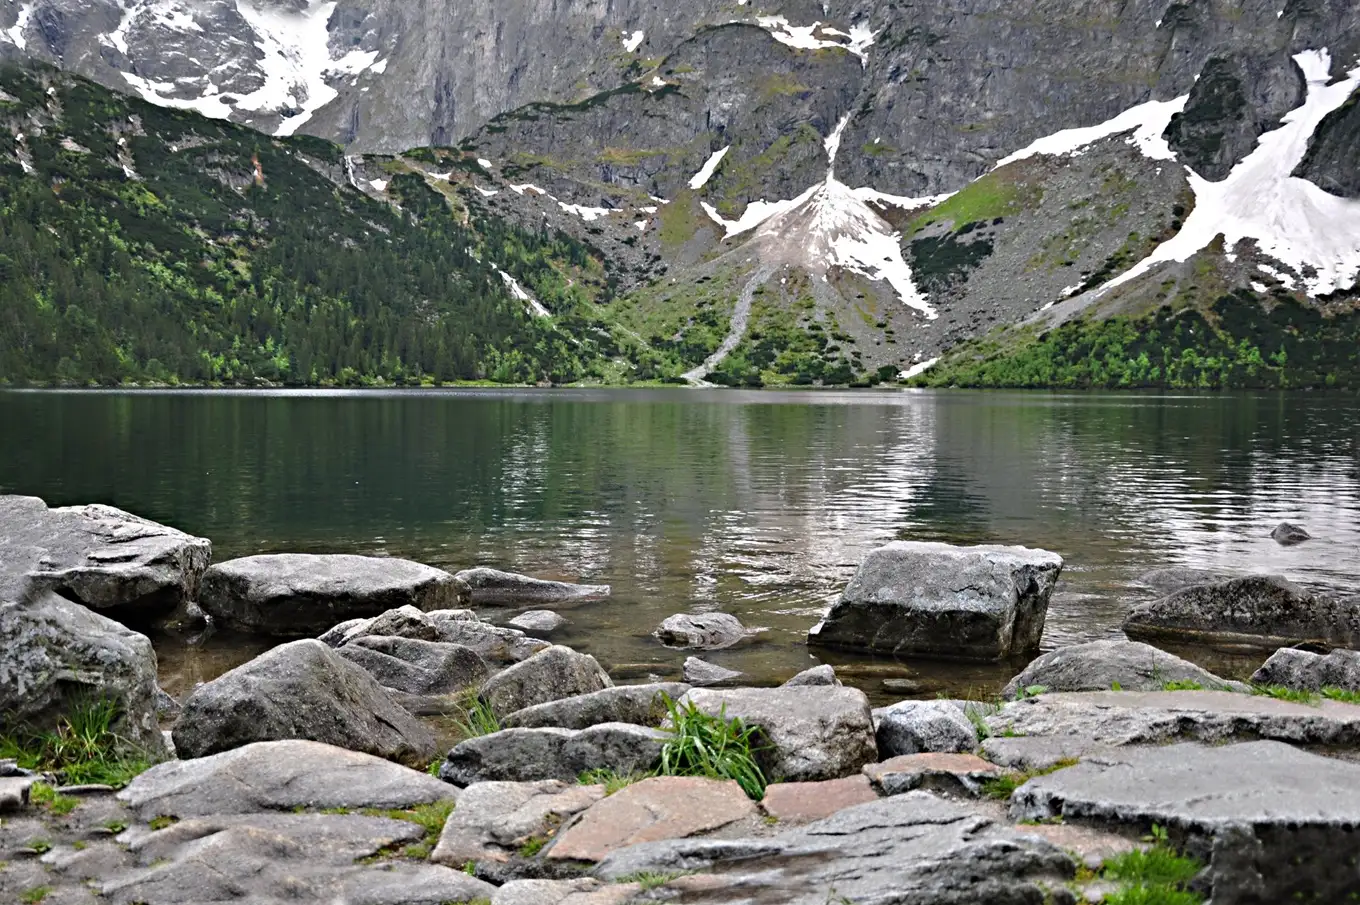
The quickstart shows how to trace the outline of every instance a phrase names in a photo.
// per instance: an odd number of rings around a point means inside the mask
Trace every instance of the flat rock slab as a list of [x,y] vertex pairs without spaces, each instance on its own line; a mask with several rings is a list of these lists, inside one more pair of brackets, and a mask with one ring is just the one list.
[[512,713],[500,720],[502,728],[536,728],[551,727],[569,729],[582,729],[608,722],[623,722],[644,726],[659,727],[668,715],[667,700],[679,700],[691,687],[683,683],[653,683],[644,685],[619,686],[529,707]]
[[881,763],[865,765],[863,775],[883,795],[897,795],[920,789],[947,794],[977,795],[986,780],[999,776],[1003,771],[995,765],[972,754],[952,753],[927,753],[895,757]]
[[544,837],[567,819],[593,805],[604,797],[604,787],[596,785],[584,786],[551,780],[542,782],[487,782],[474,785],[463,791],[458,806],[447,820],[431,858],[434,862],[460,868],[469,862],[505,863],[509,861],[526,841],[535,837]]
[[1360,870],[1356,867],[1354,832],[1360,821],[1360,765],[1314,755],[1279,742],[1265,741],[1222,746],[1182,745],[1127,749],[1031,780],[1012,796],[1011,813],[1017,820],[1054,818],[1138,830],[1155,823],[1169,828],[1174,841],[1208,863],[1214,905],[1296,901],[1340,902],[1360,893]]
[[211,542],[106,505],[49,508],[40,498],[0,494],[0,563],[10,576],[24,575],[33,590],[51,590],[121,622],[145,623],[197,598],[201,578],[211,559]]
[[986,760],[1001,767],[1017,771],[1042,771],[1086,757],[1114,751],[1117,746],[1103,743],[1085,735],[1073,734],[1069,735],[1000,737],[994,736],[982,741],[981,751]]
[[643,889],[637,883],[605,883],[593,878],[580,878],[568,880],[517,880],[509,882],[498,888],[490,900],[491,905],[629,905]]
[[741,719],[748,725],[759,727],[766,743],[756,757],[768,781],[802,782],[835,779],[858,774],[864,764],[878,760],[872,717],[866,696],[861,691],[847,687],[804,686],[783,688],[693,689],[679,702],[682,706],[692,704],[705,713]]
[[467,584],[471,591],[472,603],[511,603],[554,604],[601,599],[610,596],[611,588],[606,585],[586,585],[542,580],[518,574],[482,567],[458,572],[456,577]]
[[1035,824],[1018,827],[1022,832],[1041,838],[1070,853],[1090,870],[1098,870],[1104,862],[1142,847],[1140,844],[1125,836],[1073,824]]
[[1076,864],[1059,848],[928,793],[914,792],[849,808],[821,821],[767,837],[723,840],[690,839],[647,843],[614,852],[595,872],[605,880],[647,872],[699,871],[699,875],[672,883],[688,903],[758,902],[785,905],[821,905],[839,901],[947,905],[1015,905],[1040,902],[1074,876]]
[[1116,684],[1122,691],[1159,691],[1168,682],[1192,682],[1210,690],[1250,691],[1245,684],[1223,679],[1188,661],[1143,643],[1117,640],[1102,640],[1053,650],[1037,658],[1007,684],[1002,693],[1003,698],[1016,698],[1027,689],[1038,686],[1049,692],[1074,692],[1111,690]]
[[234,629],[282,637],[316,636],[343,621],[376,616],[408,604],[421,611],[453,608],[465,601],[466,589],[445,571],[403,559],[342,554],[266,554],[233,560],[212,566],[203,577],[200,599],[202,609],[220,623]]
[[757,814],[756,806],[735,782],[691,777],[654,777],[628,786],[594,805],[558,836],[547,854],[549,860],[599,862],[613,851],[635,844],[659,840],[685,838],[709,832]]
[[653,637],[667,646],[683,649],[718,650],[732,647],[745,639],[755,631],[747,630],[735,616],[723,613],[703,613],[699,614],[679,614],[671,616],[664,620],[653,633]]
[[761,810],[781,823],[807,823],[825,818],[848,808],[875,800],[879,797],[867,777],[862,775],[820,782],[800,783],[779,783],[768,786],[761,804]]
[[1360,706],[1325,700],[1314,705],[1290,702],[1269,697],[1210,691],[1178,692],[1105,692],[1049,694],[1008,704],[986,721],[994,739],[1012,733],[1027,737],[1040,736],[1079,739],[1088,746],[1101,745],[1153,744],[1181,740],[1222,741],[1272,739],[1308,746],[1329,747],[1354,747],[1360,744]]
[[603,723],[580,731],[551,728],[509,729],[462,741],[448,753],[439,770],[440,779],[461,786],[494,781],[530,782],[554,779],[572,782],[584,772],[600,769],[611,769],[622,774],[649,772],[655,767],[671,734],[658,729],[622,723]]
[[458,790],[428,775],[373,756],[310,741],[291,740],[257,743],[206,758],[162,763],[135,778],[118,796],[146,820],[159,816],[186,818],[296,809],[359,808],[399,809],[457,798]]

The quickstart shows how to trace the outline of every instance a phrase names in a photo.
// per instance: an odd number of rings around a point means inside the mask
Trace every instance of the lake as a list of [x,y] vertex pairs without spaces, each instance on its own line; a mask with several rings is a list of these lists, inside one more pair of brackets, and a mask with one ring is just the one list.
[[[659,646],[648,633],[673,612],[720,610],[767,630],[750,643],[707,658],[769,683],[814,664],[803,639],[870,549],[895,538],[1028,545],[1059,552],[1067,564],[1049,612],[1045,648],[1117,635],[1141,572],[1170,565],[1281,573],[1306,584],[1357,590],[1360,571],[1360,399],[1320,394],[1173,395],[886,391],[739,392],[676,390],[266,392],[0,392],[0,491],[41,495],[53,505],[104,502],[212,539],[217,561],[260,552],[348,552],[402,556],[451,570],[487,565],[543,577],[611,584],[612,599],[562,609],[571,624],[555,639],[595,655],[618,677],[677,676],[686,654]],[[875,699],[999,689],[1015,666],[892,662],[825,652],[824,658]],[[270,646],[259,640],[219,632],[196,646],[177,633],[156,636],[164,685],[179,693]],[[1269,532],[1285,518],[1306,525],[1317,539],[1290,549],[1275,544]],[[1196,652],[1196,659],[1237,674],[1254,666]],[[496,622],[515,613],[485,611]]]

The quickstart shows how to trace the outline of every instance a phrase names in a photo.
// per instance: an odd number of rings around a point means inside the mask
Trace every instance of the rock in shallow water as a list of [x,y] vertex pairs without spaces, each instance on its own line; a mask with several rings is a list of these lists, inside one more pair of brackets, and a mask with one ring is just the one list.
[[1312,539],[1312,535],[1302,526],[1287,522],[1283,522],[1274,529],[1271,536],[1278,543],[1283,546],[1293,546]]
[[1169,682],[1195,683],[1208,690],[1250,691],[1245,684],[1222,679],[1190,662],[1143,643],[1115,640],[1103,640],[1059,649],[1040,656],[1009,682],[1001,694],[1006,698],[1018,697],[1025,689],[1039,686],[1050,692],[1109,691],[1116,683],[1123,691],[1160,691]]
[[833,666],[824,664],[802,671],[783,683],[783,687],[820,686],[838,686],[842,684],[836,675]]
[[183,712],[172,733],[180,757],[201,757],[255,742],[285,739],[309,739],[410,764],[423,765],[435,756],[434,733],[395,702],[373,677],[317,640],[303,640],[282,645],[196,689],[185,702]]
[[609,596],[611,590],[609,586],[582,585],[536,579],[526,576],[483,567],[458,572],[456,577],[465,582],[471,591],[471,600],[475,603],[534,603],[543,604],[598,599]]
[[1120,750],[1032,780],[1015,792],[1010,806],[1014,819],[1042,820],[1060,817],[1066,821],[1120,826],[1139,833],[1153,823],[1169,829],[1175,842],[1208,863],[1214,905],[1300,901],[1341,902],[1360,893],[1360,872],[1355,863],[1354,829],[1360,825],[1360,765],[1317,756],[1277,742],[1264,741],[1214,747],[1191,744]]
[[529,633],[543,635],[550,634],[566,625],[568,620],[556,612],[549,610],[533,610],[521,614],[509,620],[507,624],[516,629]]
[[269,554],[242,558],[215,565],[204,575],[200,601],[203,611],[222,624],[238,630],[284,637],[315,636],[346,620],[371,617],[408,605],[422,611],[454,608],[466,602],[466,587],[447,572],[407,560],[349,555]]
[[1276,651],[1252,676],[1252,682],[1259,685],[1278,686],[1309,691],[1321,691],[1325,687],[1360,692],[1360,651],[1339,649],[1325,655],[1289,648]]
[[707,613],[703,614],[676,614],[665,619],[652,635],[662,643],[672,647],[705,650],[718,650],[731,647],[748,637],[749,632],[736,617],[723,613]]
[[978,660],[992,660],[1037,652],[1043,631],[1050,596],[1063,566],[1061,557],[1047,551],[995,546],[957,547],[941,543],[895,542],[871,552],[823,621],[809,633],[809,643],[903,655],[919,655]]
[[710,686],[725,683],[730,683],[744,675],[742,672],[726,668],[695,657],[688,657],[683,664],[682,675],[685,682],[695,686]]

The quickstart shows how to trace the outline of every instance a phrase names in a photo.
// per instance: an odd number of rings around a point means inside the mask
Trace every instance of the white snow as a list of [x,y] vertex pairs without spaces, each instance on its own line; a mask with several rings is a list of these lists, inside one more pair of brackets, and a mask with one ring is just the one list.
[[639,220],[634,223],[634,226],[640,230],[645,232],[648,225],[648,220]]
[[1360,273],[1360,202],[1331,195],[1310,182],[1291,175],[1305,155],[1311,137],[1324,116],[1341,106],[1360,85],[1360,65],[1330,85],[1331,56],[1326,49],[1305,51],[1293,57],[1307,78],[1308,92],[1303,105],[1283,117],[1283,127],[1262,135],[1255,150],[1220,182],[1209,182],[1191,171],[1188,176],[1197,204],[1178,234],[1157,248],[1150,256],[1104,286],[1102,291],[1135,279],[1163,262],[1184,262],[1222,235],[1225,249],[1231,252],[1243,240],[1254,240],[1260,250],[1299,274],[1309,296],[1324,295],[1354,286]]
[[1157,160],[1176,160],[1175,155],[1163,137],[1173,115],[1183,110],[1189,95],[1169,101],[1152,101],[1136,106],[1105,122],[1094,126],[1064,130],[1045,137],[998,162],[995,168],[1039,155],[1058,156],[1079,156],[1086,147],[1102,139],[1132,131],[1127,143],[1137,146],[1144,156]]
[[915,365],[901,372],[900,379],[909,379],[925,372],[938,363],[939,358],[933,358]]
[[491,170],[493,166],[491,162],[484,158],[478,158],[477,161],[478,165],[484,169]]
[[660,76],[654,75],[651,82],[651,86],[657,89],[665,87],[668,83],[663,79]]
[[498,272],[507,286],[513,297],[521,301],[527,302],[530,309],[537,317],[548,317],[552,315],[548,309],[526,292],[516,279],[504,271],[497,268]]
[[1287,289],[1291,290],[1295,289],[1296,285],[1295,277],[1291,274],[1286,273],[1266,263],[1259,263],[1257,268],[1261,271],[1273,277]]
[[510,185],[509,188],[517,194],[522,195],[527,191],[531,191],[539,195],[547,195],[546,191],[535,185],[526,183],[521,185]]
[[730,145],[712,154],[698,172],[689,182],[689,189],[698,190],[704,187],[715,172],[717,167],[730,149]]
[[478,186],[477,191],[485,197],[492,197],[500,193],[498,190],[491,190]]
[[1257,281],[1251,281],[1250,284],[1251,288],[1258,293],[1262,294],[1266,294],[1269,292],[1269,288],[1264,284]]
[[643,42],[645,37],[644,32],[640,31],[634,31],[631,35],[622,37],[621,41],[624,48],[628,53],[634,53]]
[[390,59],[384,59],[377,62],[371,66],[369,71],[375,74],[383,74],[386,70]]
[[370,180],[370,185],[379,192],[385,192],[389,183],[387,180],[379,179]]
[[565,212],[577,215],[587,222],[592,222],[617,211],[609,208],[598,208],[575,204],[569,204],[558,200],[558,205]]
[[[774,39],[784,44],[798,49],[813,50],[832,48],[843,48],[859,57],[863,66],[867,66],[867,49],[874,44],[876,34],[865,23],[852,26],[849,33],[815,22],[810,26],[792,26],[785,16],[759,16],[756,22],[769,32]],[[818,32],[823,36],[829,35],[846,38],[845,42],[818,37]]]
[[[26,49],[26,40],[24,33],[32,16],[33,10],[32,5],[26,5],[21,7],[15,24],[8,30],[0,31],[0,38],[16,46],[21,50]],[[26,168],[26,172],[30,172],[32,168]]]
[[896,195],[880,192],[868,186],[853,189],[855,196],[862,201],[882,204],[899,208],[905,210],[914,210],[938,205],[949,199],[955,193],[951,192],[932,196],[914,197]]
[[791,210],[806,202],[816,193],[820,186],[813,186],[796,198],[789,200],[782,200],[773,202],[757,201],[749,203],[739,218],[734,221],[725,220],[718,211],[706,202],[700,203],[709,217],[725,229],[725,238],[731,238],[755,228],[778,215]]

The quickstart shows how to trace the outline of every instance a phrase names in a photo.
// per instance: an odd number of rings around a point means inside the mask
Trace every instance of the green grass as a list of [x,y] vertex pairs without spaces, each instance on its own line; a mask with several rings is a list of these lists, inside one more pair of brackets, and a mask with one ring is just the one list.
[[1166,691],[1199,691],[1204,690],[1204,686],[1200,683],[1192,680],[1178,680],[1174,681],[1168,681],[1161,686],[1161,690]]
[[904,232],[907,237],[913,236],[932,224],[949,221],[955,232],[968,224],[1012,215],[1036,205],[1042,197],[1042,189],[1025,187],[1016,182],[1011,174],[991,173],[977,180],[942,203],[913,219]]
[[62,718],[54,729],[41,731],[20,728],[15,734],[0,738],[0,758],[13,758],[23,768],[58,774],[66,784],[102,784],[120,788],[152,765],[150,758],[136,746],[113,731],[112,727],[119,714],[118,705],[111,700],[87,698],[73,701],[69,713]]
[[51,850],[52,844],[50,840],[43,838],[36,838],[28,840],[26,844],[27,848],[41,855]]
[[158,831],[169,827],[178,822],[177,818],[163,815],[152,818],[149,822],[149,827],[154,831]]
[[43,783],[35,783],[30,790],[30,800],[56,816],[65,816],[75,809],[80,803],[78,799],[74,797],[61,795],[50,785]]
[[1328,687],[1321,690],[1321,696],[1329,700],[1352,704],[1360,704],[1360,692],[1332,687]]
[[114,834],[120,834],[127,829],[128,824],[124,821],[115,819],[107,822],[103,824],[103,828]]
[[463,716],[454,720],[456,726],[468,739],[492,734],[501,730],[499,719],[489,705],[473,692],[465,697],[462,703],[464,711]]
[[582,785],[604,785],[606,796],[611,795],[630,785],[656,775],[650,772],[621,774],[612,769],[604,768],[583,772],[578,779],[578,783]]
[[1012,772],[988,779],[983,782],[983,792],[987,797],[1003,801],[1009,800],[1017,789],[1033,778],[1050,774],[1074,765],[1078,762],[1075,758],[1062,760],[1044,769]]
[[526,859],[532,858],[538,855],[549,842],[551,837],[545,834],[541,834],[530,837],[523,843],[518,851],[519,856]]
[[52,887],[46,886],[32,887],[20,895],[20,902],[26,905],[34,905],[43,901],[52,891]]
[[429,775],[438,778],[439,774],[444,758],[442,757],[437,757],[427,766],[426,771]]
[[644,891],[649,891],[663,886],[682,877],[692,875],[692,871],[657,872],[651,871],[644,871],[619,877],[613,881],[618,884],[630,884],[635,883],[640,885]]
[[1201,870],[1201,865],[1195,860],[1179,855],[1170,848],[1166,831],[1154,825],[1152,837],[1155,843],[1151,848],[1124,853],[1106,862],[1102,870],[1102,879],[1119,884],[1119,888],[1105,897],[1104,901],[1116,905],[1201,905],[1204,898],[1187,888]]
[[760,748],[758,727],[746,726],[742,719],[727,719],[725,703],[717,716],[700,711],[691,701],[683,706],[667,697],[671,738],[663,746],[659,773],[663,775],[704,777],[735,780],[751,800],[761,800],[768,782],[754,758]]
[[424,832],[423,840],[411,844],[402,849],[401,853],[404,857],[416,860],[423,860],[427,859],[437,843],[444,826],[455,807],[455,801],[449,800],[420,805],[407,809],[365,809],[362,813],[367,816],[382,817],[413,823],[421,827]]
[[1320,695],[1316,692],[1289,688],[1282,686],[1253,686],[1253,694],[1260,696],[1266,696],[1279,700],[1315,706],[1319,703]]

